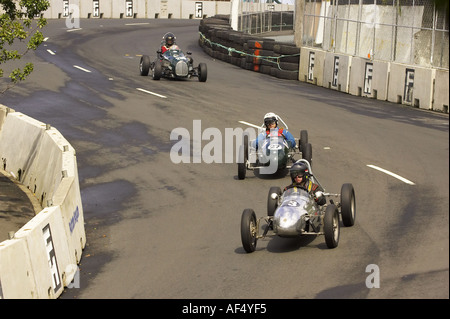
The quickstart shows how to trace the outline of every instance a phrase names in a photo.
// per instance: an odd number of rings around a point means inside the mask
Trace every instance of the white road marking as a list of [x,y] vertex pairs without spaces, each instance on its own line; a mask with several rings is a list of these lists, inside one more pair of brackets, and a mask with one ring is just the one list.
[[141,88],[138,88],[136,89],[145,93],[151,94],[162,98],[167,98],[166,96],[155,93]]
[[367,166],[374,169],[378,170],[384,173],[394,177],[410,185],[415,185],[415,183],[411,181],[396,174],[382,168],[378,167],[377,166],[368,164]]
[[129,24],[124,24],[128,26],[139,25],[145,25],[150,23],[127,23]]
[[43,42],[45,42],[50,38],[47,37],[46,36],[43,40]]
[[81,70],[88,73],[91,73],[91,71],[76,65],[73,65],[73,67]]
[[243,121],[238,121],[239,123],[247,125],[253,127],[260,129],[261,129],[261,126],[256,126],[258,125],[253,124]]
[[70,32],[82,30],[82,28],[71,28],[73,29],[68,29],[67,32]]
[[47,53],[48,51],[51,55],[55,55],[55,54],[52,50],[48,49],[47,48]]

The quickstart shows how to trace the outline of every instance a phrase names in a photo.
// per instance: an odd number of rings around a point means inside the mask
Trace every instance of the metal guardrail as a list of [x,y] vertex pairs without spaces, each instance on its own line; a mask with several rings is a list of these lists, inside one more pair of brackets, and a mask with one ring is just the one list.
[[251,13],[244,13],[240,14],[238,23],[239,31],[250,34],[258,34],[266,32],[279,31],[294,30],[294,16],[293,11],[282,11],[280,12],[266,11],[263,12]]

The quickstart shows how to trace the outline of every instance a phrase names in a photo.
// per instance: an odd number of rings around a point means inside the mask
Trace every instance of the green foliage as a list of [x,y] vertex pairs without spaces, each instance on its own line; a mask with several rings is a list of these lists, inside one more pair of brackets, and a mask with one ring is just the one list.
[[[36,50],[44,39],[42,32],[40,31],[47,23],[46,19],[41,16],[41,13],[47,10],[51,4],[46,0],[0,0],[0,77],[4,77],[4,72],[2,65],[10,61],[19,60],[30,50]],[[26,79],[29,74],[33,71],[33,63],[26,63],[24,67],[15,69],[8,75],[12,82],[2,90],[0,87],[0,95],[17,83]],[[21,53],[15,46],[22,47]]]

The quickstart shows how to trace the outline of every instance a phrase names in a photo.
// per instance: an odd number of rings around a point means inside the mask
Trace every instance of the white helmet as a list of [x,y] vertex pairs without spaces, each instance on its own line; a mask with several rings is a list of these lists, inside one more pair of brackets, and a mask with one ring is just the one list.
[[265,113],[264,120],[264,124],[267,128],[270,123],[275,122],[276,126],[278,126],[278,116],[274,113],[270,112],[266,114]]

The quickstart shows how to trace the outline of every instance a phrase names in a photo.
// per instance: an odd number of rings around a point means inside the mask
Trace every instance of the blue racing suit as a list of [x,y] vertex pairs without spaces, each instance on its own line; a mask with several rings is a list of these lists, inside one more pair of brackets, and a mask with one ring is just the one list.
[[[288,131],[282,128],[278,128],[278,136],[281,136],[285,138],[290,148],[295,148],[296,144],[296,142],[292,134]],[[258,148],[258,144],[263,142],[269,135],[270,134],[270,130],[266,130],[266,132],[260,133],[257,138],[253,141],[252,146],[256,148]]]

